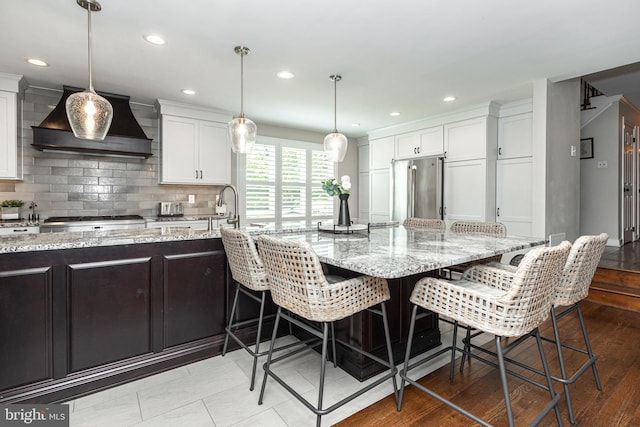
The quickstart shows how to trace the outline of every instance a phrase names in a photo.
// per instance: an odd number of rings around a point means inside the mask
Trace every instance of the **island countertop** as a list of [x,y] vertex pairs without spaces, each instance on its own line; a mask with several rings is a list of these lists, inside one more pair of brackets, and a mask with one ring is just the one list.
[[[310,243],[322,262],[356,272],[384,278],[397,278],[422,273],[449,266],[545,244],[545,239],[515,236],[500,237],[480,234],[461,234],[448,231],[443,233],[425,230],[409,229],[401,226],[371,228],[370,232],[364,231],[351,234],[336,234],[321,232],[314,228],[278,229],[248,229],[254,238],[261,234],[277,234],[286,239],[304,240]],[[152,229],[87,232],[51,233],[4,237],[0,239],[0,254],[22,252],[150,243],[220,238],[219,230],[199,231],[181,227],[171,227],[164,229]]]

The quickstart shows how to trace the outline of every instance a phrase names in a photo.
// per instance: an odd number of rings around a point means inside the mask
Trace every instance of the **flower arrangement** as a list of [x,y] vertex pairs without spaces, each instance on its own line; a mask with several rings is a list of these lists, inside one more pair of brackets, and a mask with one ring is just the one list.
[[326,191],[328,195],[333,196],[344,194],[349,194],[351,187],[350,177],[347,175],[341,176],[340,183],[334,178],[329,178],[323,181],[322,182],[322,188]]

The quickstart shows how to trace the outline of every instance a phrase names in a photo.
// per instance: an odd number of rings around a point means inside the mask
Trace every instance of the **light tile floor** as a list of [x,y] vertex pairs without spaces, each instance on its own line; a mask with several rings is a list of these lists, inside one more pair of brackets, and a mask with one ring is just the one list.
[[[261,357],[254,391],[248,391],[253,359],[243,350],[235,350],[224,357],[218,356],[70,401],[70,427],[99,426],[112,427],[131,426],[176,427],[235,426],[303,427],[315,425],[315,415],[270,378],[267,384],[263,405],[257,405],[263,374],[261,367],[265,359]],[[320,355],[309,350],[278,364],[278,373],[288,372],[283,378],[306,398],[313,402],[317,399],[317,388],[320,365]],[[390,380],[322,418],[322,426],[329,426],[389,395],[394,391]],[[324,406],[326,407],[363,385],[341,369],[328,364],[326,376]],[[449,352],[418,368],[412,376],[420,376],[419,369],[425,375],[448,362]],[[446,345],[451,342],[451,327],[441,321],[442,342]],[[283,337],[280,341],[291,342],[294,337]]]

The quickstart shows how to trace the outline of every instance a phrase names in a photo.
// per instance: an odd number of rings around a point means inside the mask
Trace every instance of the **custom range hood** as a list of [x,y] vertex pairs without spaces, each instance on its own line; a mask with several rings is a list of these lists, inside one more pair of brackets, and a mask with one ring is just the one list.
[[83,89],[69,86],[63,86],[64,91],[62,97],[54,109],[39,126],[32,126],[34,133],[32,146],[40,151],[47,150],[53,150],[85,154],[147,158],[152,155],[151,144],[152,140],[147,137],[135,118],[130,108],[128,96],[98,92],[110,102],[113,107],[113,119],[107,135],[103,141],[80,139],[75,137],[71,129],[66,112],[65,103],[68,97],[73,93],[83,91]]

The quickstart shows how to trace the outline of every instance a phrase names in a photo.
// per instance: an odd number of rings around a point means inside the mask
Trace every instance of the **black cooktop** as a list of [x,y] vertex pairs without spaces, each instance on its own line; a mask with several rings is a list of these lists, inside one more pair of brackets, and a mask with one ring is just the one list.
[[44,220],[45,223],[52,222],[71,222],[94,221],[106,221],[129,220],[143,220],[142,216],[138,215],[106,215],[104,216],[86,216],[50,217]]

